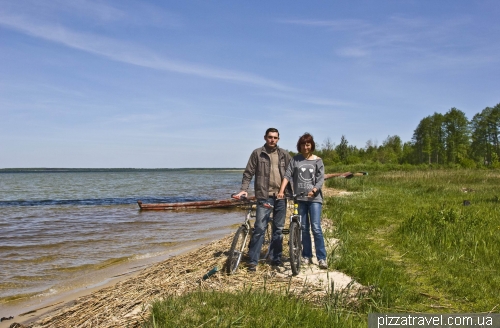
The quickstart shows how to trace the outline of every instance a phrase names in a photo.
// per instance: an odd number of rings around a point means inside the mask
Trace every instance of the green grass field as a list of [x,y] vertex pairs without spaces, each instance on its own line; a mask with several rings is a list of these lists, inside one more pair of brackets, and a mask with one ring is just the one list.
[[336,180],[329,182],[330,187],[345,188],[359,192],[355,196],[329,199],[327,203],[327,216],[335,221],[337,237],[343,242],[330,261],[334,267],[354,277],[362,284],[373,286],[377,293],[374,302],[380,312],[475,312],[500,311],[498,292],[500,288],[500,201],[500,171],[462,170],[429,170],[404,172],[375,172],[369,176],[350,180]]
[[324,326],[347,327],[366,327],[368,312],[412,312],[433,313],[500,312],[498,292],[500,288],[500,171],[478,170],[448,170],[375,171],[366,176],[349,179],[329,179],[326,186],[355,192],[350,196],[330,198],[325,202],[324,215],[335,223],[334,237],[340,240],[338,247],[329,256],[329,266],[354,277],[358,282],[371,288],[354,303],[345,302],[341,294],[328,295],[320,303],[310,304],[287,293],[277,294],[256,290],[241,291],[233,294],[225,293],[201,292],[156,302],[144,327],[171,327],[181,325],[191,327],[319,327]]

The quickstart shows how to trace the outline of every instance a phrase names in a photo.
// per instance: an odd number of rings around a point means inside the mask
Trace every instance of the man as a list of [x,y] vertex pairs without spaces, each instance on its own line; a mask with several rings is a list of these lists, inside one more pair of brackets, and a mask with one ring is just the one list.
[[[280,265],[282,252],[282,231],[284,227],[286,212],[286,199],[277,199],[276,196],[280,190],[280,186],[291,158],[287,151],[281,150],[277,145],[279,138],[279,133],[277,129],[273,128],[268,128],[264,137],[266,143],[263,147],[255,149],[251,154],[244,172],[242,181],[241,190],[236,196],[238,198],[243,195],[247,196],[247,190],[252,179],[255,175],[254,188],[257,201],[256,217],[253,234],[250,243],[248,270],[255,271],[258,263],[263,242],[265,230],[270,219],[270,214],[273,210],[272,239],[270,247],[271,251],[269,255],[273,265]],[[264,203],[268,203],[274,206],[272,210],[263,206]]]

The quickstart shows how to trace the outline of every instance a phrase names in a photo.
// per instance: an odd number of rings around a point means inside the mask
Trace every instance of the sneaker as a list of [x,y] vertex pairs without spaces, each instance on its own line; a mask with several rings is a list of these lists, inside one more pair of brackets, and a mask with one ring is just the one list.
[[306,257],[302,257],[301,262],[302,264],[306,265],[310,265],[312,263],[311,259]]
[[248,264],[247,267],[247,271],[250,272],[256,272],[257,265],[255,264]]
[[273,261],[272,260],[271,265],[277,267],[275,266],[279,266],[282,267],[283,265],[283,263],[279,260],[274,260],[276,261]]
[[318,262],[320,269],[328,269],[328,265],[326,261],[327,260],[321,259],[323,260],[319,260]]

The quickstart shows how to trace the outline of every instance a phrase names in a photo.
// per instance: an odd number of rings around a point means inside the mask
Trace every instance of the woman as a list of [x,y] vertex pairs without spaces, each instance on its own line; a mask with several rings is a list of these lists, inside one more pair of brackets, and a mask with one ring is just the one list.
[[312,135],[306,133],[299,138],[297,145],[297,149],[300,154],[296,155],[290,162],[287,169],[278,194],[278,198],[284,198],[284,191],[289,182],[293,182],[293,189],[298,201],[298,211],[301,218],[302,242],[303,246],[302,255],[302,262],[305,264],[311,264],[312,252],[312,245],[310,233],[310,228],[313,234],[318,262],[321,269],[327,269],[328,267],[326,259],[327,255],[321,225],[321,215],[323,198],[321,190],[324,180],[324,166],[321,158],[313,154],[315,147],[315,143]]

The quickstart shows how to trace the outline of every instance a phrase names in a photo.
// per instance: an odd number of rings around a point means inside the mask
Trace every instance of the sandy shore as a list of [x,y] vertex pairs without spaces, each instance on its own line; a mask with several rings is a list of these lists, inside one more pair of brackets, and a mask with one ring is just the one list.
[[[223,268],[226,260],[226,253],[230,246],[232,234],[204,245],[192,245],[176,251],[175,255],[158,263],[151,264],[145,267],[127,269],[98,285],[71,292],[43,304],[36,304],[22,314],[15,315],[14,319],[0,323],[0,328],[7,327],[16,322],[26,327],[38,328],[55,327],[139,327],[144,318],[148,316],[148,308],[153,300],[170,295],[180,295],[197,290],[232,291],[248,287],[250,283],[255,289],[265,284],[267,290],[282,290],[290,288],[290,292],[299,294],[303,297],[313,299],[330,291],[333,285],[335,289],[352,288],[359,288],[349,277],[340,272],[321,270],[314,264],[303,268],[298,276],[292,276],[290,265],[287,261],[287,235],[283,243],[285,266],[277,271],[266,264],[259,265],[258,273],[248,273],[243,269],[230,277],[221,271],[206,280],[202,279],[203,275],[214,267]],[[326,239],[327,248],[333,247],[336,241]],[[327,230],[331,221],[323,220]]]
[[174,248],[166,254],[158,257],[154,257],[146,259],[133,261],[95,272],[90,276],[85,278],[85,281],[77,284],[83,286],[75,288],[71,281],[66,282],[65,291],[52,295],[42,296],[16,302],[0,305],[1,317],[14,317],[13,319],[0,322],[0,328],[8,327],[15,322],[25,324],[32,323],[41,318],[57,310],[72,304],[81,297],[86,296],[105,288],[113,286],[121,282],[134,277],[151,267],[168,259],[191,251],[209,243],[214,240],[198,240],[195,242],[185,243]]
[[265,264],[259,266],[259,271],[254,275],[240,269],[237,274],[230,276],[220,272],[206,280],[202,280],[202,276],[214,266],[222,268],[226,258],[225,253],[233,236],[229,236],[193,251],[178,255],[160,263],[154,264],[139,272],[133,273],[118,281],[108,281],[108,286],[95,290],[88,290],[71,294],[45,308],[40,308],[34,312],[1,323],[4,328],[15,322],[21,323],[27,327],[139,327],[143,317],[148,316],[148,305],[155,299],[170,295],[179,295],[200,289],[224,291],[241,289],[250,284],[256,287],[263,286],[265,279],[266,289],[284,290],[290,283],[292,292],[311,298],[329,291],[332,280],[336,289],[343,289],[351,283],[351,278],[339,272],[320,270],[314,264],[304,268],[298,276],[292,277],[288,263],[279,271],[275,271]]

